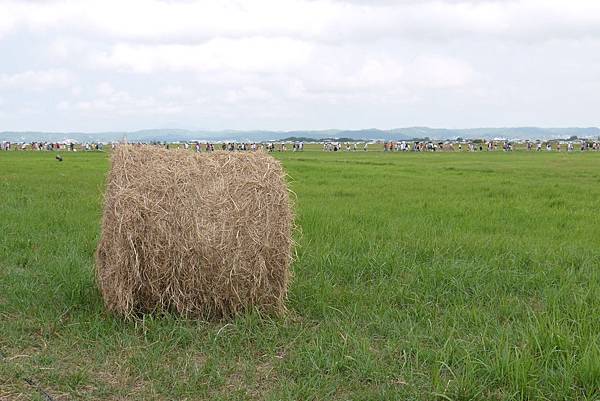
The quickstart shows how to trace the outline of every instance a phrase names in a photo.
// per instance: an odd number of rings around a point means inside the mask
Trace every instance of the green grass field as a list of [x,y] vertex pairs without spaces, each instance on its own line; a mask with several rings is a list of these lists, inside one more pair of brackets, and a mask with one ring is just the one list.
[[420,154],[302,152],[274,154],[284,162],[297,198],[298,245],[287,318],[273,320],[250,314],[231,322],[211,323],[181,320],[171,316],[147,316],[137,321],[123,321],[106,313],[94,282],[93,259],[99,228],[101,199],[108,162],[106,153],[64,153],[65,162],[57,163],[52,153],[0,152],[0,400],[43,399],[42,388],[56,400],[246,399],[291,400],[599,400],[600,392],[600,153],[432,153]]

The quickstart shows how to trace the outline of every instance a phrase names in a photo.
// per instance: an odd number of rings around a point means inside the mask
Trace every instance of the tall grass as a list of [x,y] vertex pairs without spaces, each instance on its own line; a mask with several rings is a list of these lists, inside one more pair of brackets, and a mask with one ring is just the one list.
[[94,282],[93,254],[98,236],[101,195],[108,161],[103,153],[66,154],[64,163],[57,163],[49,153],[0,153],[0,353],[0,398],[30,397],[38,391],[23,380],[31,378],[56,398],[64,395],[71,399],[288,399],[593,400],[600,399],[600,154],[477,153],[445,154],[325,153],[308,151],[275,155],[283,160],[298,200],[299,246],[289,304],[291,312],[285,319],[275,320],[250,314],[231,322],[213,323],[180,320],[172,316],[147,316],[135,322],[125,322],[106,314]]

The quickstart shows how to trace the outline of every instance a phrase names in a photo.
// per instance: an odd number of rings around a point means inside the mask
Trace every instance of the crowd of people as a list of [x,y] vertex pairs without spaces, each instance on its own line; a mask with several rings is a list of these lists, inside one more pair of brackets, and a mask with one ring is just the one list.
[[[454,142],[410,141],[387,141],[382,143],[384,152],[441,152],[466,151],[470,152],[485,151],[512,151],[517,147],[524,150],[541,152],[562,151],[572,152],[576,150],[585,151],[600,151],[600,141],[596,140],[562,141],[528,141],[516,144],[509,141],[495,141]],[[216,150],[229,151],[252,151],[263,150],[269,152],[285,152],[289,150],[295,152],[304,151],[304,142],[229,142],[215,143],[207,142],[203,143],[195,141],[176,144],[162,142],[142,143],[135,143],[150,145],[163,146],[167,149],[176,148],[190,149],[196,152],[211,152]],[[103,151],[105,144],[98,142],[93,143],[57,142],[12,143],[3,140],[0,144],[0,151],[18,150],[49,151]],[[326,152],[343,152],[369,151],[369,142],[324,142],[321,149]],[[109,144],[112,150],[119,144],[113,142]]]
[[[211,152],[216,150],[231,151],[253,151],[262,150],[270,152],[278,151],[283,152],[288,151],[288,146],[292,152],[300,152],[304,150],[304,142],[298,142],[289,143],[283,142],[278,143],[272,142],[261,143],[255,142],[250,143],[244,142],[203,143],[199,142],[188,142],[176,144],[161,142],[153,142],[147,143],[135,142],[134,145],[147,145],[162,146],[168,149],[177,148],[190,149],[196,152]],[[40,151],[102,151],[105,145],[102,143],[80,143],[70,142],[58,143],[42,142],[20,143],[12,143],[9,141],[4,141],[0,143],[0,150],[5,151],[16,150],[23,151],[27,150]],[[118,144],[114,142],[109,144],[111,149],[115,149]]]
[[94,143],[89,143],[77,144],[73,142],[44,142],[18,143],[13,143],[9,141],[2,141],[0,144],[0,150],[5,151],[16,150],[51,151],[99,151],[103,150],[104,144],[100,142]]
[[363,145],[361,142],[355,142],[351,143],[347,142],[346,143],[336,142],[324,142],[323,145],[323,151],[330,152],[335,152],[344,150],[347,151],[358,151],[361,147],[363,151],[368,151],[368,144],[366,141]]
[[[514,142],[504,141],[461,142],[456,143],[450,142],[424,142],[391,141],[382,143],[384,152],[407,152],[411,151],[418,152],[455,151],[467,151],[471,152],[482,151],[496,151],[501,150],[507,152],[513,151],[516,148]],[[559,152],[565,150],[570,152],[576,149],[583,151],[600,151],[600,141],[594,141],[582,140],[577,143],[569,142],[543,142],[539,141],[535,142],[527,141],[523,146],[528,151],[553,151],[555,150]]]
[[[262,150],[270,152],[279,151],[286,152],[288,144],[284,142],[277,144],[273,142],[261,143],[251,142],[253,143],[239,142],[241,143],[233,142],[224,142],[217,145],[217,149],[224,151],[253,151]],[[192,148],[196,152],[210,152],[215,151],[215,144],[207,142],[203,144],[199,142],[195,142],[191,144],[187,143],[180,144],[179,146],[186,150]],[[295,142],[291,144],[292,152],[303,151],[304,149],[304,142]],[[172,146],[168,143],[163,145],[168,149]]]
[[[181,148],[186,150],[191,149],[197,153],[204,152],[212,152],[216,150],[227,151],[256,151],[258,150],[270,152],[276,152],[274,151],[284,152],[288,151],[288,146],[292,152],[299,152],[304,151],[304,142],[296,142],[290,143],[282,142],[278,143],[274,142],[267,142],[263,143],[259,142],[227,142],[213,143],[207,142],[203,143],[199,142],[183,143],[176,144],[152,142],[154,143],[134,143],[138,145],[148,145],[163,146],[167,149],[177,148]],[[117,144],[114,143],[110,145],[114,148]]]

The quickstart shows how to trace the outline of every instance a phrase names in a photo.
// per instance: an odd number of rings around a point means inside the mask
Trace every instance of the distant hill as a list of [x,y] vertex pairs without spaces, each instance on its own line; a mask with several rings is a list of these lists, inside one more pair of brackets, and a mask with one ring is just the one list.
[[461,138],[468,139],[550,139],[567,138],[574,136],[581,138],[595,138],[600,137],[600,129],[596,127],[551,128],[527,127],[452,129],[421,127],[407,127],[384,130],[374,128],[355,130],[305,130],[283,131],[253,130],[244,131],[228,130],[217,131],[174,129],[152,129],[127,132],[99,132],[95,133],[73,132],[0,132],[0,140],[6,140],[14,142],[24,142],[43,141],[52,142],[70,140],[81,142],[104,142],[119,141],[125,138],[129,141],[136,142],[167,141],[203,141],[218,142],[223,141],[250,142],[283,140],[287,138],[300,138],[305,141],[320,140],[326,138],[356,140],[408,140],[418,138],[428,138],[436,140]]

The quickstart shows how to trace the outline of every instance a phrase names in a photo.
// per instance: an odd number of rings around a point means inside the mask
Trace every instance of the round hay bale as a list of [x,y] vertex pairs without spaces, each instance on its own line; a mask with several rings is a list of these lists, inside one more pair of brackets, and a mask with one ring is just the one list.
[[112,155],[105,196],[101,236],[96,254],[97,279],[105,304],[109,310],[124,316],[156,311],[173,311],[185,316],[212,319],[224,318],[254,308],[267,313],[280,314],[284,312],[292,255],[293,214],[283,169],[278,161],[264,152],[242,153],[217,152],[204,154],[146,146],[122,145]]

